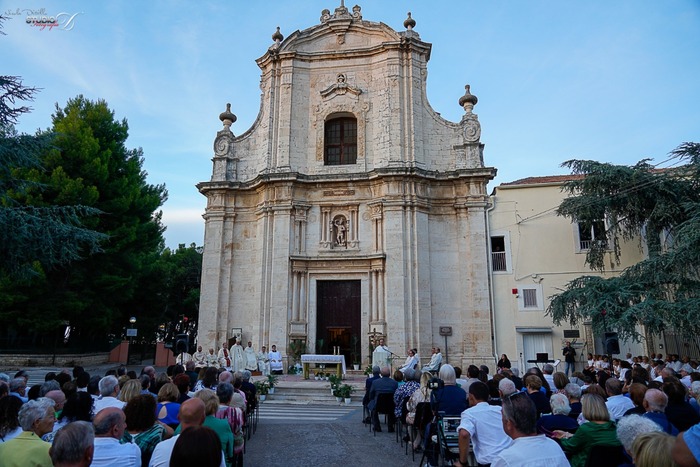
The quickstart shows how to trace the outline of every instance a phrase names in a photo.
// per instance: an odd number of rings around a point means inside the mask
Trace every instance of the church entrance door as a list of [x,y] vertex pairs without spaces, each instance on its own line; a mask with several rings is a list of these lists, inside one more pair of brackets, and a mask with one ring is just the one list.
[[[353,363],[352,356],[352,336],[361,337],[361,280],[349,280],[341,281],[335,280],[333,281],[317,281],[317,347],[316,352],[320,354],[332,354],[335,346],[340,347],[340,354],[344,354],[347,367]],[[360,347],[356,351],[361,352]]]

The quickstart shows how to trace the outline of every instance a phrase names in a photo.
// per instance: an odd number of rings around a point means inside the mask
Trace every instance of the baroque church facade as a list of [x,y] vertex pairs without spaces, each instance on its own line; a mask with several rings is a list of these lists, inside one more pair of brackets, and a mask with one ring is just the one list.
[[427,66],[432,45],[421,40],[410,15],[399,32],[382,23],[364,20],[359,5],[349,10],[342,3],[334,12],[323,10],[319,24],[284,38],[279,30],[273,35],[274,43],[257,62],[261,70],[261,108],[252,128],[237,137],[230,129],[236,118],[229,107],[220,117],[224,125],[215,137],[212,178],[197,187],[207,199],[198,339],[200,346],[218,348],[239,332],[257,348],[274,344],[287,356],[292,341],[304,341],[309,353],[343,353],[349,365],[354,357],[368,363],[370,337],[383,336],[390,349],[403,358],[407,348],[417,348],[426,362],[434,345],[455,365],[494,361],[493,321],[489,279],[486,184],[495,177],[495,169],[484,165],[480,124],[473,109],[478,100],[467,87],[464,95],[456,89],[455,100],[466,112],[460,122],[448,122],[430,107],[426,93]]

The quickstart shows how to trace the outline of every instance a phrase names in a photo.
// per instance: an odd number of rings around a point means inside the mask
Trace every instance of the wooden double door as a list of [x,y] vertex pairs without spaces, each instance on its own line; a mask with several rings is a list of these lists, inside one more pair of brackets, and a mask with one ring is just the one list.
[[353,363],[352,356],[353,335],[357,337],[358,342],[357,346],[358,358],[361,351],[361,302],[361,280],[329,280],[327,281],[317,281],[316,287],[317,291],[317,324],[316,328],[317,342],[316,352],[320,354],[331,354],[336,346],[340,348],[340,353],[345,356],[346,365],[349,366]]

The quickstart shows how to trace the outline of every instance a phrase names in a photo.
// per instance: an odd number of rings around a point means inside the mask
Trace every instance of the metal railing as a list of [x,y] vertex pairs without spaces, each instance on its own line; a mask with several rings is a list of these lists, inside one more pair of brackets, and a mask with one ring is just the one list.
[[507,267],[506,252],[492,252],[492,271],[507,271]]

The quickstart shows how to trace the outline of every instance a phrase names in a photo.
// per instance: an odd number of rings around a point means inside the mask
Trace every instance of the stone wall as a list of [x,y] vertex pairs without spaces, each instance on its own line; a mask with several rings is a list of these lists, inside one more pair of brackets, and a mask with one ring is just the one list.
[[83,366],[98,365],[107,362],[109,353],[104,353],[82,354],[59,354],[55,355],[55,364],[54,362],[54,354],[0,354],[0,365],[3,367],[16,367],[21,368],[47,366],[66,367],[71,367],[77,365]]

